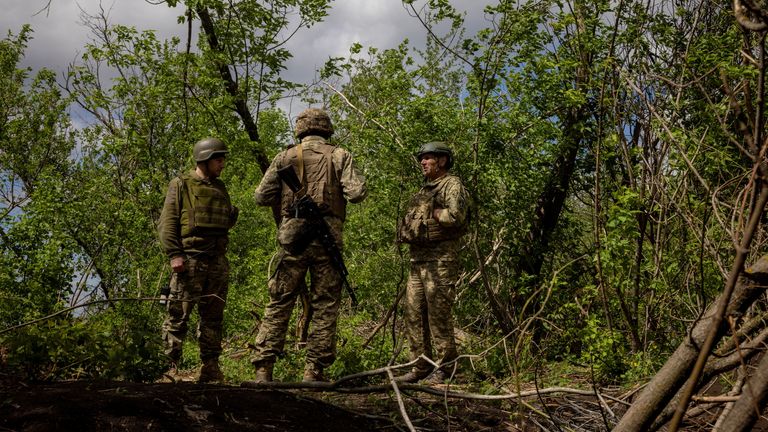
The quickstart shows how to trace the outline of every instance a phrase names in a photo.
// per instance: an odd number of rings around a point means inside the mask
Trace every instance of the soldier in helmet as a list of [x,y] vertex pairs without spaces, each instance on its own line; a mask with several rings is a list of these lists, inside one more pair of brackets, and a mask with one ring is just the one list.
[[170,261],[172,272],[167,310],[168,314],[162,328],[165,351],[171,362],[171,369],[167,375],[173,380],[182,354],[183,340],[187,332],[189,316],[197,304],[200,319],[197,333],[202,363],[199,378],[200,382],[222,381],[224,377],[219,367],[218,359],[221,353],[222,323],[228,288],[229,265],[226,255],[229,230],[237,221],[238,209],[232,205],[225,185],[219,178],[224,168],[228,149],[224,142],[217,138],[205,138],[195,143],[193,152],[196,163],[195,169],[170,181],[158,227],[161,244]]
[[[312,312],[306,350],[306,362],[303,381],[325,381],[323,371],[335,361],[336,329],[342,293],[342,276],[332,262],[330,254],[313,235],[305,217],[294,210],[293,203],[304,195],[309,196],[318,206],[340,250],[342,246],[342,231],[346,215],[347,202],[358,203],[367,196],[365,179],[355,166],[350,152],[328,142],[334,131],[330,118],[325,111],[310,107],[297,116],[295,131],[299,143],[281,152],[275,157],[256,190],[255,197],[257,205],[279,207],[281,218],[278,230],[279,260],[276,270],[268,282],[270,301],[266,308],[253,348],[254,352],[251,361],[256,368],[256,382],[271,382],[274,362],[283,350],[290,316],[306,274],[310,272],[309,301]],[[296,194],[279,179],[278,169],[293,166],[302,188]]]
[[[440,365],[448,364],[458,356],[453,331],[452,309],[457,278],[457,262],[461,236],[466,232],[471,198],[459,178],[449,172],[453,164],[453,152],[444,142],[430,142],[421,146],[416,156],[420,163],[425,182],[421,188],[411,199],[398,229],[398,240],[410,246],[410,272],[407,284],[404,310],[406,332],[412,361],[423,355]],[[436,383],[444,381],[453,369],[447,366],[435,368],[428,362],[422,360],[417,363],[411,371],[397,378],[401,382],[414,382],[429,377],[429,381]]]

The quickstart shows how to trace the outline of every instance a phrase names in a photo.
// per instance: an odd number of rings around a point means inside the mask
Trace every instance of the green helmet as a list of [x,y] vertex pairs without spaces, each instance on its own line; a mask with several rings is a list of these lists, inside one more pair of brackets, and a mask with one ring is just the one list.
[[424,154],[431,153],[441,155],[446,155],[448,159],[446,165],[446,169],[450,169],[453,165],[453,153],[449,146],[444,142],[430,142],[426,143],[421,146],[416,154],[417,159],[421,159]]
[[324,110],[316,108],[308,108],[299,114],[296,120],[295,129],[297,138],[301,139],[306,136],[311,135],[317,135],[328,139],[334,132],[330,117]]
[[197,142],[194,146],[193,154],[196,162],[204,162],[219,155],[227,155],[229,152],[225,143],[220,139],[212,137],[207,137]]

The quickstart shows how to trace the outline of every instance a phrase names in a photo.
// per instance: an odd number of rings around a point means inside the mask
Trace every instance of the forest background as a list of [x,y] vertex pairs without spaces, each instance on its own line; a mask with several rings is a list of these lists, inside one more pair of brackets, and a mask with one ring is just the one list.
[[[168,181],[191,166],[191,145],[202,136],[216,135],[228,142],[231,152],[223,178],[241,212],[230,242],[231,277],[225,324],[224,373],[234,382],[253,378],[247,351],[268,298],[265,286],[276,245],[272,212],[254,205],[252,193],[272,157],[294,139],[285,98],[329,110],[336,129],[335,142],[351,151],[367,178],[371,196],[350,209],[345,236],[345,260],[362,305],[342,311],[338,359],[328,374],[333,378],[406,360],[396,303],[408,269],[406,248],[395,243],[395,227],[406,199],[421,185],[421,175],[412,153],[425,141],[446,140],[456,149],[456,168],[475,200],[470,234],[466,237],[454,311],[466,378],[488,392],[537,380],[540,385],[565,384],[573,373],[599,385],[642,383],[656,373],[731,279],[732,268],[757,261],[767,237],[763,227],[749,232],[749,220],[762,218],[763,32],[738,25],[731,4],[695,1],[499,1],[485,7],[486,28],[468,34],[463,13],[446,0],[403,1],[404,16],[422,21],[427,43],[417,46],[406,40],[390,50],[354,43],[346,56],[329,58],[310,83],[289,82],[282,75],[291,55],[284,42],[296,32],[311,32],[324,21],[333,2],[322,0],[223,1],[217,0],[165,0],[154,7],[184,6],[179,22],[190,25],[187,37],[162,39],[152,32],[110,23],[103,14],[86,21],[93,37],[63,77],[48,69],[34,73],[20,64],[34,30],[26,26],[10,33],[0,42],[0,339],[4,363],[36,379],[91,377],[154,381],[164,369],[159,330],[164,308],[156,300],[170,273],[157,241],[156,225]],[[296,380],[303,365],[302,351],[290,343],[284,361],[278,362],[277,379]],[[198,365],[195,343],[186,344],[184,367]],[[89,124],[73,126],[72,110],[88,113]],[[763,318],[764,305],[758,302],[744,316]]]

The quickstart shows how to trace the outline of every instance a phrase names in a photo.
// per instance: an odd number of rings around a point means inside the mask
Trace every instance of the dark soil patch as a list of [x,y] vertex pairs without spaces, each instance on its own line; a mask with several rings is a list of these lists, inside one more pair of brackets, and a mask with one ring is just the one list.
[[3,383],[0,387],[0,430],[7,431],[140,431],[348,431],[393,430],[392,424],[383,419],[373,419],[313,398],[281,391],[248,389],[223,385],[208,385],[185,382],[173,384],[148,384],[117,382],[68,381],[48,383]]

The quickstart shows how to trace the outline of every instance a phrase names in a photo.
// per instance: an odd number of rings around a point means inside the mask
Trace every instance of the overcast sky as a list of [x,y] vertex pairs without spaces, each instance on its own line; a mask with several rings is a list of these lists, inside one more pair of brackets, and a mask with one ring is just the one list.
[[[172,9],[164,5],[154,5],[143,0],[52,0],[49,9],[40,13],[49,0],[1,0],[0,26],[4,37],[10,32],[17,34],[23,24],[30,24],[34,30],[33,39],[28,46],[23,64],[36,70],[45,67],[63,74],[69,64],[79,59],[85,45],[91,38],[89,31],[82,23],[81,13],[98,14],[100,5],[108,11],[110,23],[133,26],[140,30],[155,30],[161,39],[186,34],[186,26],[177,22],[177,16],[184,14],[181,8]],[[283,75],[285,79],[301,83],[309,83],[315,75],[315,70],[329,58],[348,55],[350,46],[355,42],[384,49],[394,47],[407,38],[416,46],[422,46],[426,33],[417,19],[410,16],[399,0],[335,0],[325,21],[298,33],[287,46],[294,56]],[[454,0],[453,4],[460,10],[467,12],[467,38],[488,24],[482,8],[495,0]],[[420,6],[424,1],[417,1]]]

